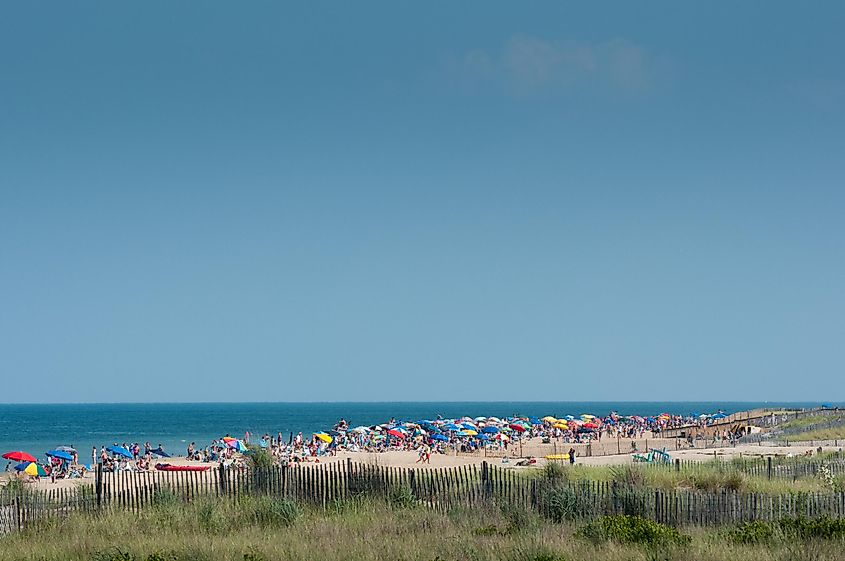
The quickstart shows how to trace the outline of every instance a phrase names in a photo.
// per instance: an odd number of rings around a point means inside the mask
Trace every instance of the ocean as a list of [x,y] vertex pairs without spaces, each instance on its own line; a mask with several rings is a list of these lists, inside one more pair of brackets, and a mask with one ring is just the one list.
[[816,407],[819,403],[725,402],[404,402],[352,403],[333,402],[329,403],[137,403],[115,404],[0,404],[0,453],[12,450],[23,450],[37,456],[60,445],[72,445],[78,450],[83,461],[90,457],[91,448],[117,443],[150,442],[154,447],[160,444],[170,453],[183,454],[191,441],[202,447],[226,434],[242,438],[246,430],[257,437],[265,433],[289,435],[300,431],[307,436],[314,432],[328,430],[343,416],[352,426],[382,423],[391,419],[412,420],[459,417],[527,415],[540,417],[548,415],[559,416],[587,413],[602,415],[615,411],[622,415],[654,415],[664,412],[672,414],[711,413],[721,410],[728,413],[761,407]]

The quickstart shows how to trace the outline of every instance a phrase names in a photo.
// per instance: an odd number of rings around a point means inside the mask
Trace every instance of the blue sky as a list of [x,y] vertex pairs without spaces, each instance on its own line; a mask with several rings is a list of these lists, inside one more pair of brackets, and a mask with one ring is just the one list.
[[527,400],[843,400],[845,356],[845,66],[845,4],[825,1],[803,6],[784,2],[615,4],[470,2],[405,3],[151,2],[135,4],[107,2],[8,2],[0,8],[0,364],[3,402],[68,401]]

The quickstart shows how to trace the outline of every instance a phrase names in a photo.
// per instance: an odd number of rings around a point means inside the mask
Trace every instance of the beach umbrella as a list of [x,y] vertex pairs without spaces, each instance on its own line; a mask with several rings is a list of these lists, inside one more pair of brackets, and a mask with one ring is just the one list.
[[519,424],[513,423],[509,425],[509,429],[510,428],[515,431],[521,433],[526,431],[525,427]]
[[478,435],[478,432],[476,430],[468,429],[467,429],[461,432],[465,434],[466,435],[470,436],[474,436]]
[[498,423],[502,423],[501,419],[500,419],[496,417],[489,417],[488,420],[489,422]]
[[591,429],[595,429],[600,428],[598,427],[600,426],[595,423],[586,423],[582,425],[582,428]]
[[477,427],[471,423],[465,422],[461,424],[462,428],[463,428],[467,430],[477,430]]
[[461,427],[453,423],[447,423],[443,425],[443,428],[448,430],[457,431],[461,430]]
[[552,416],[545,416],[547,417],[543,417],[541,420],[548,423],[554,423],[558,421],[558,419]]
[[543,423],[540,419],[536,418],[531,418],[530,417],[529,422],[531,425],[542,425]]
[[501,441],[506,441],[510,439],[508,436],[502,433],[499,434],[494,437],[494,438]]
[[359,426],[354,428],[353,428],[351,432],[353,432],[361,434],[369,432],[370,430],[368,427],[364,426]]
[[68,461],[72,461],[73,457],[70,453],[56,449],[46,452],[46,456],[57,458]]
[[480,416],[481,417],[477,417],[473,420],[476,422],[482,422],[486,420],[486,417]]
[[559,422],[552,425],[554,429],[555,428],[563,430],[567,430],[569,427],[567,423],[563,422]]
[[2,458],[15,461],[22,462],[36,462],[36,458],[24,452],[20,451],[11,451],[13,452],[8,452],[2,455]]
[[570,415],[566,415],[564,418],[569,421],[574,420],[574,416]]
[[47,471],[40,465],[35,462],[25,462],[18,465],[15,469],[29,475],[33,476],[44,477],[48,475]]
[[314,436],[320,440],[327,443],[331,443],[333,439],[332,438],[331,436],[325,433],[316,433]]
[[483,441],[487,441],[491,438],[486,434],[482,433],[478,435],[478,439]]
[[71,454],[75,453],[78,451],[77,450],[70,446],[59,446],[54,449],[60,451],[67,452]]
[[244,443],[244,442],[240,440],[235,439],[226,442],[227,446],[239,452],[244,452],[249,449]]
[[120,446],[113,445],[106,448],[106,450],[114,454],[120,455],[127,458],[131,459],[133,457],[131,453],[127,449]]
[[497,434],[500,430],[498,427],[494,426],[487,426],[482,429],[482,433],[493,434]]
[[387,432],[388,435],[398,438],[403,439],[407,436],[402,432],[398,430],[394,429],[389,429]]
[[582,414],[581,417],[581,419],[587,421],[591,420],[595,418],[595,416],[588,414]]
[[431,435],[430,440],[435,441],[433,440],[442,441],[448,441],[448,437],[447,437],[442,434],[439,433]]

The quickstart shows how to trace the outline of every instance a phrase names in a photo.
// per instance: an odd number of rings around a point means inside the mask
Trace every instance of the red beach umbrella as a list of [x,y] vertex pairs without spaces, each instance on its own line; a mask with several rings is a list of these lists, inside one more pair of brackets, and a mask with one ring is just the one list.
[[521,433],[526,431],[525,427],[521,425],[517,424],[510,424],[509,427],[515,431]]
[[397,438],[403,439],[405,438],[405,434],[397,430],[393,429],[387,431],[387,435],[388,434]]
[[22,462],[37,462],[36,458],[24,452],[20,451],[11,451],[13,452],[8,452],[2,455],[2,458],[15,461]]

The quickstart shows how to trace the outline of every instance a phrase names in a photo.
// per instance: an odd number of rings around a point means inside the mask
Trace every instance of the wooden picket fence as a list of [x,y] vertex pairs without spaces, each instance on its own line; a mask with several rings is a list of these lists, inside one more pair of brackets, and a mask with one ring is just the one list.
[[817,477],[825,467],[834,477],[845,473],[845,453],[837,452],[824,459],[794,457],[794,458],[735,458],[728,460],[720,460],[716,458],[708,462],[675,459],[670,462],[660,462],[633,464],[654,469],[674,470],[688,472],[707,472],[720,471],[726,473],[735,472],[754,477],[761,477],[793,480],[808,477]]
[[217,467],[201,472],[98,473],[95,484],[48,491],[18,491],[0,490],[0,534],[24,528],[42,521],[79,512],[89,513],[119,511],[139,512],[162,501],[235,500],[245,496],[265,496],[296,501],[326,508],[345,501],[360,498],[417,504],[442,511],[458,508],[473,508],[505,504],[533,510],[555,520],[588,520],[602,515],[635,514],[663,523],[679,526],[716,526],[754,520],[774,520],[786,516],[845,516],[845,493],[767,495],[724,490],[716,492],[689,490],[662,491],[604,482],[568,483],[489,464],[443,468],[397,468],[346,461],[251,470]]

